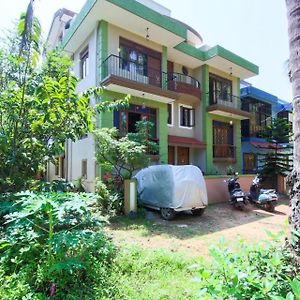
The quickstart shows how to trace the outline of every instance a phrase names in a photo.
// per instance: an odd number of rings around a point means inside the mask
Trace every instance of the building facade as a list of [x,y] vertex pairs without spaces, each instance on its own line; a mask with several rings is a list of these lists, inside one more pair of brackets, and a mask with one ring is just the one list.
[[[240,80],[245,79],[258,74],[258,67],[254,64],[218,45],[213,47],[205,45],[201,36],[197,31],[182,22],[171,17],[170,10],[151,0],[88,0],[80,12],[69,21],[69,16],[55,16],[48,38],[49,47],[61,46],[74,60],[74,73],[81,79],[78,86],[79,92],[93,86],[104,86],[104,91],[100,99],[96,99],[90,105],[95,105],[97,101],[121,99],[130,93],[131,97],[129,109],[121,111],[101,113],[97,118],[97,128],[116,126],[123,133],[134,131],[136,122],[140,120],[149,120],[155,125],[151,136],[159,143],[159,163],[176,165],[191,164],[198,166],[205,174],[223,175],[230,164],[237,172],[242,170],[241,120],[250,119],[250,113],[243,109],[240,98]],[[88,189],[92,191],[95,178],[99,173],[99,167],[95,164],[94,152],[95,148],[92,134],[78,141],[67,143],[65,156],[60,159],[61,168],[49,167],[48,178],[52,179],[59,176],[72,181],[84,175]],[[66,21],[63,26],[59,26],[59,20]]]
[[[292,109],[291,104],[269,93],[249,85],[245,87],[241,88],[241,101],[243,110],[248,111],[251,115],[249,119],[242,121],[242,147],[243,173],[247,174],[252,173],[257,173],[262,168],[264,155],[269,152],[274,150],[273,145],[269,142],[266,139],[265,131],[267,126],[269,126],[274,118],[282,118],[291,122],[291,115]],[[283,149],[285,145],[289,145],[289,140],[283,137],[281,145]],[[290,147],[286,150],[290,153]]]

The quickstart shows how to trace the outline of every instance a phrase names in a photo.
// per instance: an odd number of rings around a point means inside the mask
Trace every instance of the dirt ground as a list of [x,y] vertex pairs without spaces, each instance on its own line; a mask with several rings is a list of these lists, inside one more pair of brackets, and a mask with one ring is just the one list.
[[208,257],[209,245],[216,244],[223,236],[228,243],[236,240],[243,239],[248,242],[253,243],[271,238],[267,232],[275,234],[281,231],[287,231],[287,221],[289,213],[288,199],[281,199],[278,204],[274,213],[270,213],[253,206],[249,204],[246,211],[238,211],[226,203],[212,205],[208,207],[202,216],[196,216],[186,213],[182,213],[176,216],[175,220],[171,221],[166,221],[161,219],[159,213],[155,211],[146,211],[143,215],[133,219],[126,217],[114,218],[106,228],[107,232],[117,245],[137,245],[149,249],[157,249],[161,248],[177,252],[182,252],[192,256],[201,256]]

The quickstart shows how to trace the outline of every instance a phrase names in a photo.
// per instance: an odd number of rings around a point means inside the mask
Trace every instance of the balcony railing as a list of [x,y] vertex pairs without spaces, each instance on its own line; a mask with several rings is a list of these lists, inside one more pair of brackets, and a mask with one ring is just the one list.
[[200,87],[201,89],[200,83],[198,80],[190,76],[184,74],[172,72],[174,73],[169,72],[167,76],[168,80],[168,89],[174,91],[181,93],[185,93],[194,95],[197,97],[201,96],[200,95]]
[[200,83],[194,78],[190,76],[178,73],[166,73],[156,69],[151,68],[146,63],[128,60],[127,60],[115,55],[111,55],[104,60],[102,65],[104,73],[104,77],[111,75],[114,75],[126,79],[140,83],[147,84],[158,87],[181,93],[186,93],[194,95],[200,96]]
[[218,104],[229,107],[239,109],[241,109],[241,101],[239,97],[226,92],[227,91],[225,91],[214,90],[209,93],[210,97],[210,105],[214,105]]
[[262,138],[266,137],[266,127],[257,125],[251,125],[250,128],[250,137]]
[[236,156],[236,147],[232,145],[226,144],[217,144],[213,145],[213,157],[215,158],[219,158],[223,159],[227,158],[234,159]]

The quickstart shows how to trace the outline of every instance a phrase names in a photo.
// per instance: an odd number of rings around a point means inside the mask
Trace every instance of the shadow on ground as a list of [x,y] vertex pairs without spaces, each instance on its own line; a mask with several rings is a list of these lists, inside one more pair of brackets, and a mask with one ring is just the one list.
[[[194,216],[190,213],[179,213],[173,221],[166,221],[161,218],[159,212],[141,209],[135,218],[125,217],[126,216],[111,218],[109,226],[110,230],[135,230],[140,231],[140,235],[144,237],[150,237],[160,235],[183,240],[195,237],[199,238],[204,235],[247,224],[271,217],[276,215],[281,216],[286,216],[286,209],[278,209],[273,213],[269,213],[249,204],[245,211],[239,211],[230,206],[228,203],[210,205],[202,216]],[[281,199],[278,203],[277,207],[287,207],[288,203],[287,199]],[[278,224],[274,224],[275,229]]]

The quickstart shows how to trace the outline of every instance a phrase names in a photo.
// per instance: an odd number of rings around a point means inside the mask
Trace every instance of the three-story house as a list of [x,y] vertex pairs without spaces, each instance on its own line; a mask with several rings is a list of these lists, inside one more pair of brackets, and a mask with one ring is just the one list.
[[[230,163],[239,172],[242,168],[241,141],[241,121],[250,118],[250,113],[242,108],[240,98],[240,79],[245,79],[258,74],[258,67],[252,63],[218,45],[213,47],[205,45],[201,36],[197,31],[184,23],[171,17],[170,10],[151,0],[88,0],[78,15],[71,16],[68,10],[61,10],[61,15],[56,14],[47,41],[54,47],[59,44],[75,61],[74,73],[80,78],[79,92],[91,86],[104,86],[102,100],[112,100],[131,95],[130,106],[125,110],[101,113],[97,119],[97,127],[118,127],[121,134],[134,131],[136,121],[149,120],[154,124],[152,136],[159,144],[159,163],[180,164],[194,164],[207,174],[223,174]],[[72,181],[82,176],[86,177],[86,186],[92,191],[95,177],[99,174],[94,157],[94,143],[92,135],[75,142],[67,142],[65,158],[60,160],[64,167],[52,168],[49,173],[50,179],[60,176]]]

